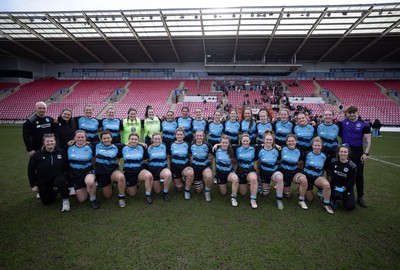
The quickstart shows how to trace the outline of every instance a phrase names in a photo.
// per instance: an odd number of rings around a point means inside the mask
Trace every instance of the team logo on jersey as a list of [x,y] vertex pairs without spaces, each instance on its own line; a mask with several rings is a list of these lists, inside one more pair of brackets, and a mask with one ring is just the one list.
[[357,123],[356,126],[357,128],[361,127],[361,123]]
[[57,157],[57,159],[62,159],[62,158],[61,154],[58,154]]
[[49,122],[51,121],[47,118],[45,118],[46,123],[47,122]]
[[343,170],[344,172],[348,172],[350,170],[348,168],[344,168]]

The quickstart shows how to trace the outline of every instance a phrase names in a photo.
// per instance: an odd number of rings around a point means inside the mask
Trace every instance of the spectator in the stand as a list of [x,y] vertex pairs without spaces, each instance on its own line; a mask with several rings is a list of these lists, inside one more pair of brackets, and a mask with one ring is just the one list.
[[107,118],[101,120],[100,125],[100,129],[103,130],[107,130],[111,132],[112,136],[112,143],[121,143],[121,139],[120,132],[123,128],[122,122],[119,118],[115,118],[115,109],[111,107],[107,109]]
[[29,156],[33,155],[35,151],[41,150],[43,143],[43,135],[49,133],[53,133],[53,126],[54,119],[51,117],[46,115],[47,111],[47,105],[43,102],[37,102],[35,105],[35,114],[32,116],[26,119],[23,125],[23,138],[25,146]]
[[192,124],[193,119],[190,117],[189,112],[189,107],[185,107],[187,106],[181,108],[181,116],[177,118],[178,127],[180,127],[184,128],[185,132],[185,136],[184,141],[188,143],[190,143],[193,141]]
[[94,111],[93,106],[87,104],[84,108],[84,116],[80,116],[74,118],[77,124],[77,128],[86,132],[87,136],[87,141],[92,142],[97,142],[99,141],[98,132],[100,121],[94,117],[93,112],[94,114]]
[[149,106],[146,107],[145,116],[142,126],[144,130],[144,134],[145,142],[149,146],[152,142],[152,136],[157,132],[161,132],[161,126],[162,122],[160,118],[156,116],[153,107]]
[[121,139],[122,143],[127,144],[128,142],[128,138],[131,133],[137,133],[139,136],[139,141],[143,142],[142,137],[142,125],[141,121],[137,116],[137,110],[133,108],[129,108],[127,115],[127,118],[123,119],[123,123],[122,124],[123,126],[122,137]]
[[352,161],[356,164],[357,168],[356,184],[357,190],[357,201],[360,206],[365,208],[367,206],[363,198],[364,194],[364,164],[368,158],[371,145],[371,131],[369,125],[365,122],[359,119],[358,107],[351,105],[346,108],[346,115],[348,119],[343,120],[338,123],[339,129],[339,134],[342,139],[342,143],[346,143],[350,148],[350,157]]

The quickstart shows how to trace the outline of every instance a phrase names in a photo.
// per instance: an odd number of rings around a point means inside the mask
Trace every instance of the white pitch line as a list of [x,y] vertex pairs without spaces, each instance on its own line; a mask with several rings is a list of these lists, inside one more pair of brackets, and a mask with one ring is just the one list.
[[371,157],[368,158],[379,162],[380,162],[391,165],[396,167],[400,167],[400,165],[398,164],[396,164],[382,160]]

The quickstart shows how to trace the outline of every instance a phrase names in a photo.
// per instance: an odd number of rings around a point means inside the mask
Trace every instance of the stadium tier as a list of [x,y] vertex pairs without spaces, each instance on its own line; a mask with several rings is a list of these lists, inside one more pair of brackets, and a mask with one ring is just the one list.
[[[84,106],[89,104],[93,106],[95,115],[100,118],[105,116],[104,109],[114,107],[118,118],[126,118],[129,108],[136,108],[139,118],[143,118],[146,106],[151,105],[158,116],[162,117],[172,108],[178,117],[183,106],[188,106],[193,117],[196,108],[202,109],[204,118],[211,117],[217,108],[223,108],[226,104],[236,108],[244,106],[253,108],[270,107],[269,96],[272,92],[262,94],[260,90],[235,90],[215,91],[216,81],[210,80],[88,80],[81,81],[68,80],[39,80],[21,86],[19,90],[0,98],[0,120],[24,119],[33,113],[35,101],[45,100],[48,104],[48,115],[57,117],[64,108],[72,109],[74,116],[82,115]],[[344,107],[351,104],[358,106],[362,119],[380,119],[383,124],[390,125],[400,125],[400,106],[389,97],[381,92],[381,87],[373,81],[365,81],[297,80],[283,80],[283,84],[287,86],[290,92],[286,92],[289,97],[315,97],[321,94],[316,91],[319,85],[322,91],[329,91],[338,98],[339,103],[332,104],[293,101],[291,105],[294,110],[299,105],[311,110],[312,115],[317,116],[322,115],[324,110],[328,109],[334,111],[336,119],[342,119],[342,115],[337,105],[343,104]],[[378,81],[379,84],[389,91],[395,91],[400,88],[400,83],[396,81]],[[182,102],[185,96],[191,97],[206,96],[215,97],[215,100],[198,102],[188,101]],[[175,93],[176,89],[185,90],[181,94],[180,101],[174,107],[175,99]],[[116,101],[111,98],[118,89],[120,97]],[[18,84],[0,84],[6,87],[14,87]],[[56,98],[58,93],[60,97]]]

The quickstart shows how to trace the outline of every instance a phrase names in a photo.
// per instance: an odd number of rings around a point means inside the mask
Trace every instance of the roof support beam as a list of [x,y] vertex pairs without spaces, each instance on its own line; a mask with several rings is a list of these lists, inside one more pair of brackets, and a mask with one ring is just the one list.
[[398,48],[394,50],[382,57],[373,63],[378,63],[388,58],[394,54],[395,54],[400,51],[400,47],[398,47]]
[[137,41],[149,59],[152,63],[156,63],[155,62],[153,58],[148,51],[140,39],[139,36],[130,23],[126,17],[126,16],[121,10],[121,16],[127,26],[135,37]]
[[366,50],[372,46],[387,34],[395,28],[400,24],[400,20],[398,20],[398,21],[394,23],[388,28],[383,32],[381,33],[379,37],[376,38],[360,50],[347,60],[345,61],[348,62],[349,62],[353,60],[361,54]]
[[277,20],[273,30],[270,37],[263,54],[262,58],[262,62],[265,63],[266,63],[266,55],[268,51],[273,39],[277,29],[283,16],[283,14],[284,8],[282,8],[279,16]]
[[335,44],[330,47],[317,61],[317,63],[321,62],[324,58],[330,54],[334,49],[336,49],[339,44],[356,28],[372,11],[374,7],[374,5],[371,5],[368,10],[346,31],[340,39],[335,42]]
[[0,35],[6,38],[11,41],[15,44],[23,48],[29,52],[37,56],[43,60],[49,63],[54,64],[56,64],[55,63],[42,55],[38,53],[26,46],[22,44],[14,39],[9,35],[0,30]]
[[75,63],[79,64],[79,62],[75,59],[70,56],[63,51],[58,48],[48,41],[41,35],[38,33],[33,29],[29,27],[18,19],[12,16],[12,14],[8,13],[8,17],[22,28],[26,30],[35,36],[47,45],[62,55]]
[[200,8],[199,12],[200,10],[200,17],[199,15],[200,19],[201,26],[202,38],[203,49],[204,57],[204,61],[206,65],[207,63],[207,55],[208,55],[206,50],[205,37],[204,27],[202,14],[202,10]]
[[89,49],[76,39],[76,37],[72,34],[59,23],[52,17],[47,13],[45,13],[46,18],[52,23],[65,34],[79,46],[95,59],[97,61],[100,63],[104,64],[104,61],[103,61],[92,52]]
[[303,40],[296,50],[293,54],[291,58],[294,63],[296,62],[296,57],[299,52],[305,44],[314,31],[325,16],[327,12],[328,7],[325,7],[324,11],[322,12],[317,20],[312,27],[308,32],[306,37]]
[[119,57],[127,63],[129,63],[129,62],[125,57],[111,42],[108,38],[97,26],[90,18],[86,13],[82,13],[85,19],[100,35],[106,42],[114,51],[115,52],[119,55]]
[[236,63],[237,48],[238,44],[239,34],[241,24],[242,10],[242,6],[240,9],[238,25],[237,30],[235,43],[233,59],[233,62]]
[[166,31],[171,45],[176,57],[178,62],[181,63],[181,61],[174,44],[172,38],[172,37],[167,24],[165,20],[165,18],[161,10],[160,11],[160,17],[164,27]]

